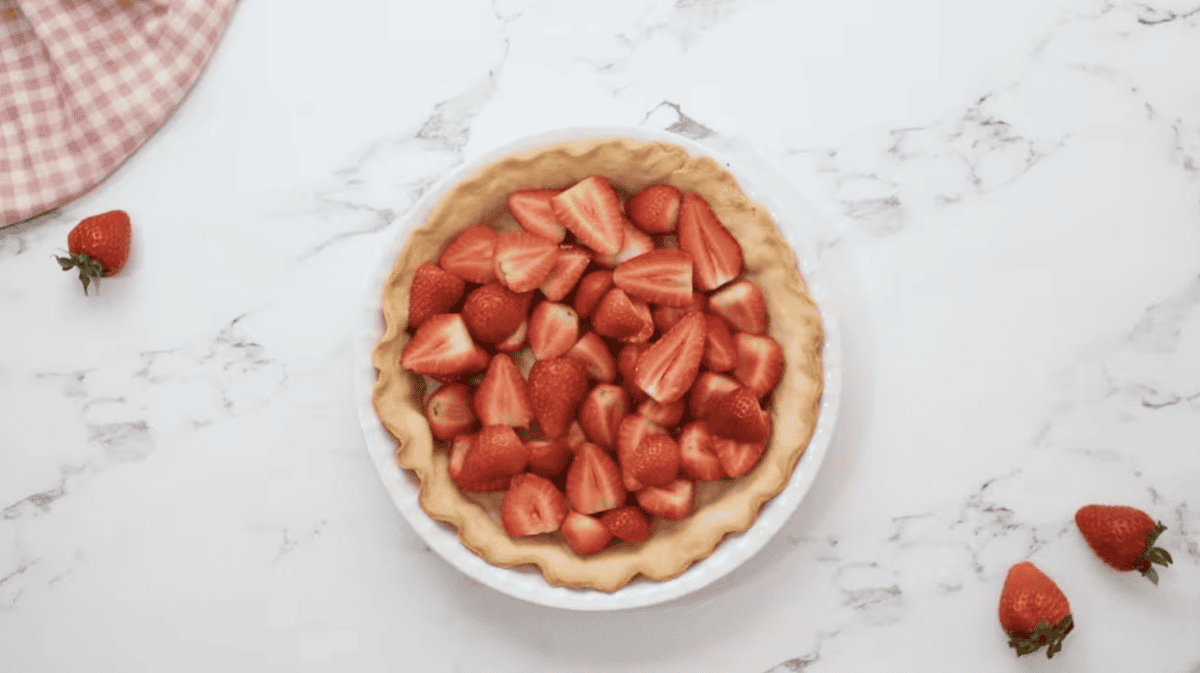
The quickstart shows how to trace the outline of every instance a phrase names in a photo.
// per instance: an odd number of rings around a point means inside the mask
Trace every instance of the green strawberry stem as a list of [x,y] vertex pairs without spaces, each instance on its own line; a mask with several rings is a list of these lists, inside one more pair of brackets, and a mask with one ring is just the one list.
[[1158,537],[1168,528],[1158,521],[1156,526],[1146,535],[1146,549],[1135,563],[1134,568],[1153,583],[1158,584],[1158,574],[1152,565],[1156,563],[1165,567],[1173,562],[1171,555],[1164,549],[1154,546]]
[[1046,620],[1042,620],[1034,631],[1013,631],[1009,633],[1009,646],[1014,648],[1019,656],[1031,653],[1047,645],[1047,658],[1051,658],[1061,650],[1063,639],[1070,633],[1074,626],[1072,615],[1068,614],[1062,621],[1052,627]]
[[88,293],[88,287],[90,282],[94,279],[98,280],[103,274],[103,266],[99,261],[88,255],[81,253],[75,253],[67,257],[56,257],[64,272],[78,266],[79,271],[79,276],[83,286],[86,296]]

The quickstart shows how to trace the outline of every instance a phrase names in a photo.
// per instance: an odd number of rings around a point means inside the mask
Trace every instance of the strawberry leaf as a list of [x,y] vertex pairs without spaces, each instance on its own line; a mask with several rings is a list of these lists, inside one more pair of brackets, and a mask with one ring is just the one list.
[[1167,566],[1173,562],[1171,555],[1164,549],[1154,546],[1157,539],[1167,528],[1164,524],[1158,521],[1156,526],[1146,535],[1146,546],[1145,550],[1135,563],[1134,568],[1154,584],[1158,585],[1158,574],[1151,564]]
[[67,271],[78,266],[80,279],[87,296],[90,281],[94,279],[98,279],[103,275],[104,271],[102,264],[96,259],[88,255],[81,253],[75,253],[67,257],[56,257],[63,271]]
[[1043,646],[1047,646],[1047,658],[1051,658],[1061,650],[1063,639],[1074,629],[1073,616],[1068,614],[1062,621],[1055,625],[1050,625],[1045,619],[1040,622],[1034,631],[1013,631],[1009,633],[1009,646],[1014,648],[1019,656],[1035,652]]

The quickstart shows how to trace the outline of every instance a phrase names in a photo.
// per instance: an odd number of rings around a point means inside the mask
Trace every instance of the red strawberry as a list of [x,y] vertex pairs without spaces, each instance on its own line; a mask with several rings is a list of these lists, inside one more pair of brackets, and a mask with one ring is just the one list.
[[583,430],[579,422],[576,420],[571,423],[564,438],[565,443],[573,453],[577,452],[581,446],[587,442],[586,434]]
[[634,452],[644,438],[652,434],[662,434],[666,432],[663,428],[644,416],[639,414],[625,416],[618,427],[617,440],[618,455]]
[[1009,571],[1000,597],[999,618],[1002,628],[1009,636],[1009,645],[1017,651],[1018,656],[1031,653],[1047,645],[1047,657],[1052,658],[1061,648],[1063,639],[1070,633],[1074,626],[1068,600],[1055,583],[1029,562],[1015,564]]
[[526,317],[532,297],[530,292],[516,293],[494,281],[473,290],[467,296],[462,311],[462,316],[472,336],[477,340],[484,343],[501,343],[512,337]]
[[460,435],[455,437],[451,445],[448,472],[452,480],[460,490],[472,492],[490,492],[507,490],[511,480],[511,476],[504,476],[476,482],[467,481],[462,478],[462,466],[467,454],[473,446],[476,435]]
[[408,320],[408,329],[415,329],[432,315],[446,313],[462,298],[465,290],[465,282],[460,278],[445,271],[435,264],[428,262],[418,267],[410,286],[410,298]]
[[740,386],[739,382],[728,376],[711,372],[702,372],[697,377],[691,389],[689,400],[689,411],[694,418],[705,418],[710,415],[720,398],[736,389]]
[[647,399],[640,404],[636,413],[641,414],[660,426],[669,427],[677,425],[682,419],[685,408],[685,404],[682,399],[667,403],[661,403],[651,399]]
[[494,266],[494,257],[498,235],[487,226],[480,224],[465,228],[448,244],[439,257],[438,264],[441,268],[469,282],[483,284],[495,279]]
[[488,426],[494,425],[527,428],[533,420],[533,413],[525,380],[511,357],[504,353],[498,353],[493,357],[489,366],[475,393],[474,408],[483,425]]
[[600,255],[612,254],[621,250],[624,242],[624,217],[619,199],[615,191],[605,178],[592,175],[551,199],[551,204],[555,217],[585,245]]
[[554,479],[565,471],[572,457],[572,451],[560,438],[551,440],[536,440],[525,443],[529,457],[529,468],[531,472],[547,478]]
[[767,444],[765,440],[754,442],[741,442],[718,436],[712,439],[712,451],[716,454],[723,472],[729,477],[738,477],[748,472],[758,463],[765,451]]
[[473,444],[463,460],[460,478],[467,482],[485,482],[489,480],[516,475],[524,471],[528,463],[528,450],[510,426],[484,426],[475,437]]
[[703,291],[714,290],[740,275],[743,269],[743,257],[741,249],[735,238],[717,218],[706,201],[696,193],[686,193],[683,197],[678,217],[677,235],[680,248],[692,255],[694,266],[694,279],[697,288]]
[[734,340],[724,319],[714,315],[706,314],[706,336],[704,356],[702,361],[704,366],[708,369],[715,372],[723,372],[733,369],[738,366],[738,353]]
[[658,184],[647,188],[627,199],[625,203],[626,213],[638,227],[649,233],[663,234],[674,231],[682,197],[680,190],[668,184]]
[[596,308],[592,318],[593,330],[598,334],[626,342],[643,343],[652,335],[654,328],[648,305],[644,302],[634,301],[620,288],[612,288],[603,297]]
[[648,539],[650,531],[650,523],[647,517],[637,506],[624,506],[607,512],[601,517],[601,521],[610,533],[619,539],[633,543],[638,543]]
[[671,482],[677,477],[679,471],[680,451],[678,444],[666,433],[651,433],[646,435],[633,451],[623,450],[618,454],[623,476],[627,474],[636,482],[648,486],[662,486]]
[[613,271],[613,282],[631,297],[656,304],[678,307],[688,307],[692,302],[692,262],[688,253],[678,250],[660,249],[644,253],[623,263]]
[[572,308],[564,304],[544,300],[535,307],[529,320],[528,341],[535,357],[540,360],[559,357],[567,353],[575,344],[579,337],[579,317]]
[[540,288],[545,297],[551,301],[558,302],[568,295],[579,281],[591,260],[590,254],[579,246],[560,246],[558,259]]
[[568,544],[578,555],[589,555],[600,551],[607,547],[613,536],[599,519],[571,510],[560,527]]
[[612,382],[616,374],[616,362],[604,341],[595,332],[588,332],[576,342],[568,352],[567,356],[581,360],[586,366],[589,377],[602,382]]
[[625,219],[623,224],[624,236],[624,244],[618,252],[608,255],[597,255],[595,259],[596,263],[607,268],[613,268],[635,257],[653,250],[655,246],[653,240],[646,234]]
[[724,479],[726,475],[713,449],[713,438],[705,421],[699,420],[685,425],[678,438],[680,449],[680,468],[683,475],[692,480],[711,480]]
[[552,532],[559,529],[569,511],[565,496],[546,478],[530,473],[524,473],[514,477],[501,505],[501,519],[506,532],[513,537],[518,537]]
[[582,318],[590,317],[593,311],[600,301],[613,286],[612,277],[612,272],[607,270],[597,270],[587,274],[580,280],[575,299],[575,309],[578,315]]
[[503,341],[495,345],[496,349],[501,352],[509,353],[517,351],[521,349],[525,346],[527,340],[528,320],[522,322],[514,333]]
[[725,286],[710,296],[708,305],[710,310],[725,319],[739,331],[760,335],[765,334],[768,320],[764,298],[760,289],[750,281],[740,280]]
[[734,336],[737,364],[733,374],[742,384],[752,389],[760,398],[773,390],[781,378],[784,362],[784,356],[781,348],[775,340],[768,336],[759,336],[743,333],[739,333]]
[[426,320],[418,329],[401,353],[401,366],[410,372],[427,375],[437,378],[450,378],[466,373],[480,370],[487,366],[488,360],[487,353],[473,341],[465,323],[460,314],[438,314]]
[[1122,571],[1137,570],[1154,584],[1158,584],[1158,575],[1152,564],[1167,566],[1174,560],[1166,550],[1155,546],[1157,539],[1166,528],[1161,522],[1157,523],[1141,510],[1125,506],[1087,505],[1078,510],[1075,516],[1077,526],[1091,548],[1109,566]]
[[693,313],[682,319],[655,343],[651,344],[639,357],[635,366],[634,383],[659,402],[672,402],[681,398],[692,385],[697,375],[704,350],[705,334],[705,320],[703,314]]
[[86,294],[91,281],[115,275],[121,271],[127,262],[131,241],[131,225],[129,215],[123,211],[116,210],[83,219],[68,233],[68,245],[69,257],[56,257],[64,272],[78,266],[80,279]]
[[676,479],[661,487],[647,486],[635,494],[639,506],[650,515],[669,520],[681,520],[690,514],[694,505],[695,495],[695,490],[693,482],[683,479]]
[[510,193],[507,200],[509,210],[525,230],[561,244],[565,237],[566,229],[555,219],[550,201],[562,191],[557,189],[531,189]]
[[626,491],[622,484],[620,471],[616,463],[602,448],[590,443],[585,443],[579,449],[568,470],[566,485],[566,494],[572,508],[584,514],[591,514],[615,508],[623,504],[626,499]]
[[624,382],[624,386],[630,398],[632,404],[637,405],[650,398],[646,392],[633,383],[637,359],[648,346],[647,344],[629,343],[622,347],[618,354],[617,363],[618,370]]
[[618,429],[621,421],[628,413],[628,398],[623,388],[617,385],[601,383],[593,388],[581,406],[579,412],[579,421],[589,440],[598,445],[611,449],[615,447]]
[[447,440],[470,431],[475,425],[478,419],[474,411],[470,389],[460,382],[440,386],[426,401],[425,411],[433,436],[439,440]]
[[522,293],[534,290],[541,286],[557,263],[560,252],[555,241],[524,231],[499,234],[496,245],[494,261],[494,272],[500,282],[514,292]]
[[563,436],[575,417],[576,409],[588,393],[586,368],[579,360],[564,357],[539,360],[531,367],[528,378],[528,387],[532,408],[544,435],[549,439]]
[[742,442],[758,442],[766,440],[770,436],[771,424],[770,414],[759,406],[759,398],[752,389],[742,386],[727,394],[718,400],[707,420],[713,434]]
[[681,307],[667,306],[658,306],[653,310],[652,315],[655,325],[661,332],[665,333],[689,313],[703,311],[706,304],[706,298],[703,294],[692,292],[689,304]]

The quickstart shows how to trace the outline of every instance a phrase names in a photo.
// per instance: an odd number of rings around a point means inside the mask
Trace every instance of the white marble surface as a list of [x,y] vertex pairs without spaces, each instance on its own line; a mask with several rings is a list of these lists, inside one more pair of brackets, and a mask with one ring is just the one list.
[[[430,3],[243,1],[208,71],[178,114],[106,184],[56,213],[0,232],[0,649],[4,671],[706,671],[760,673],[894,670],[1200,673],[1200,28],[1198,0],[1023,0],[991,4],[944,0],[851,0],[835,3],[735,0],[574,3],[462,0]],[[735,141],[755,152],[828,220],[821,258],[844,273],[846,378],[842,420],[814,489],[774,542],[729,577],[678,603],[628,613],[573,613],[527,605],[470,581],[426,548],[389,501],[362,447],[352,383],[351,343],[374,252],[400,235],[395,221],[442,172],[519,135],[575,124],[639,124]],[[1056,659],[1013,656],[996,621],[996,601],[1008,566],[1029,558],[1061,584],[1078,623]],[[1157,586],[1099,564],[1073,528],[1072,512],[1086,502],[1119,502],[1142,507],[1169,527],[1160,542],[1176,559]],[[135,218],[135,252],[127,270],[90,297],[51,260],[79,218],[118,207]]]

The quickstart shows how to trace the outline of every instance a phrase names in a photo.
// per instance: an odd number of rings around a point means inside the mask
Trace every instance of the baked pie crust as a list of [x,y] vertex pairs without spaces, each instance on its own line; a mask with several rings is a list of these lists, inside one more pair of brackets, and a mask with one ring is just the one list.
[[[550,584],[614,592],[641,574],[655,581],[671,579],[710,554],[727,534],[750,528],[764,503],[784,489],[816,426],[823,382],[821,356],[823,333],[819,310],[807,291],[792,250],[765,209],[748,199],[731,174],[708,156],[689,156],[685,149],[667,142],[609,138],[551,145],[494,161],[449,190],[424,223],[412,231],[382,290],[385,333],[371,355],[378,376],[373,393],[373,405],[383,425],[397,441],[396,461],[419,480],[419,503],[430,517],[456,528],[461,542],[488,562],[503,568],[534,564]],[[785,363],[782,379],[768,399],[773,418],[771,442],[756,468],[735,479],[697,483],[695,510],[679,522],[653,518],[651,537],[640,545],[621,542],[591,556],[576,555],[558,533],[511,539],[499,519],[503,493],[464,493],[449,479],[447,449],[435,443],[423,412],[428,380],[400,368],[400,353],[411,337],[406,331],[410,282],[420,264],[437,258],[444,244],[462,229],[484,221],[499,231],[520,229],[507,210],[506,195],[516,190],[545,187],[565,188],[591,175],[604,175],[623,197],[660,182],[702,195],[743,248],[745,277],[764,291],[769,317],[768,333],[783,348]]]

